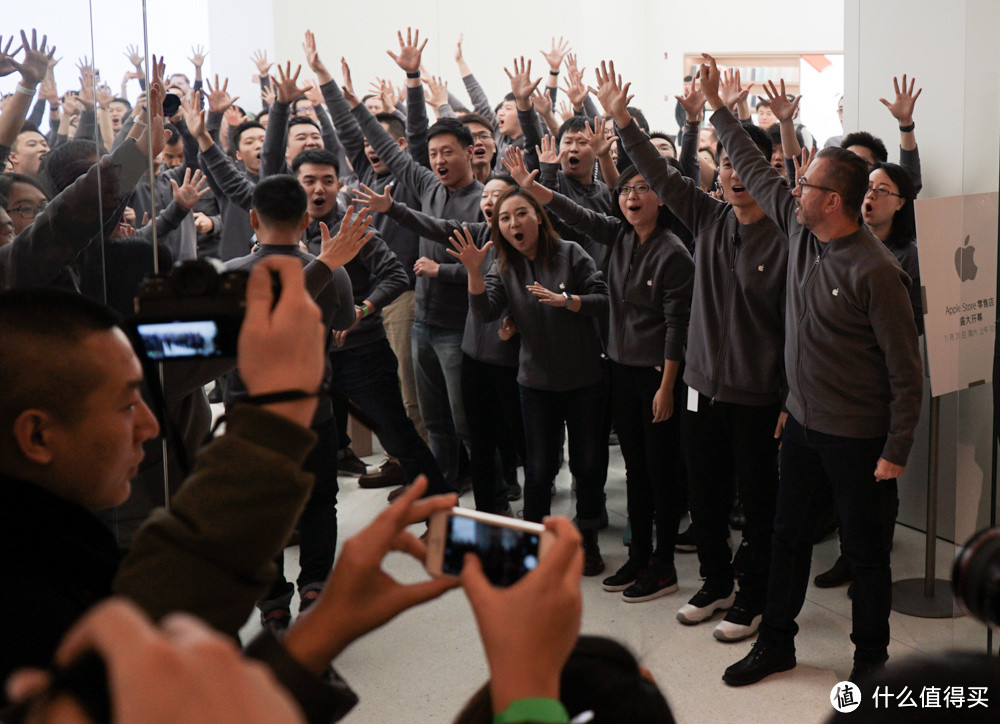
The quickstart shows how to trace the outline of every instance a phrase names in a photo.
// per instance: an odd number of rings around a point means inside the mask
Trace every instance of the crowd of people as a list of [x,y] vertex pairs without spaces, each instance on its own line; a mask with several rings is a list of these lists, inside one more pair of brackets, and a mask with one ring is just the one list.
[[[308,30],[303,43],[305,67],[255,54],[262,103],[237,106],[225,78],[202,79],[205,50],[193,48],[194,78],[127,48],[142,93],[114,92],[84,58],[78,87],[59,94],[52,73],[57,50],[34,31],[0,48],[0,75],[18,79],[0,107],[0,476],[8,493],[0,528],[13,567],[0,598],[8,622],[0,634],[0,679],[23,667],[6,689],[22,714],[83,705],[63,676],[87,650],[104,657],[114,712],[177,722],[197,711],[217,719],[329,721],[344,716],[357,699],[330,665],[348,644],[402,612],[460,584],[447,577],[401,586],[379,568],[390,549],[424,559],[424,542],[406,529],[472,490],[477,510],[510,516],[523,495],[523,518],[547,525],[557,545],[522,581],[504,590],[491,587],[471,554],[460,577],[481,632],[492,679],[459,720],[562,721],[588,710],[632,720],[670,721],[666,700],[617,643],[579,637],[582,575],[635,604],[678,591],[675,549],[696,547],[703,584],[675,615],[681,625],[700,625],[723,613],[712,634],[723,643],[758,639],[722,680],[738,687],[795,667],[796,619],[805,597],[816,530],[827,517],[839,525],[842,557],[817,585],[851,584],[855,682],[880,673],[888,657],[892,534],[898,503],[896,480],[905,469],[920,411],[922,314],[913,201],[922,185],[912,112],[920,92],[905,75],[884,104],[900,126],[900,164],[889,163],[885,142],[861,130],[818,144],[796,118],[800,98],[769,82],[754,113],[739,74],[706,55],[677,99],[684,120],[676,134],[652,130],[613,62],[601,61],[590,84],[566,42],[554,39],[540,74],[522,56],[505,68],[511,86],[491,101],[456,47],[468,105],[423,67],[421,32],[407,28],[391,51],[402,86],[379,80],[369,96],[356,92],[345,58],[335,80]],[[179,261],[250,272],[237,358],[172,361],[156,385],[122,330],[142,279]],[[606,572],[597,532],[608,524],[605,496],[612,433],[625,460],[629,539],[625,565]],[[343,548],[336,563],[338,475],[358,475],[361,488],[391,488],[389,507]],[[389,459],[372,471],[350,451],[348,409],[370,420]],[[575,494],[575,520],[548,515],[565,450]],[[230,642],[257,605],[265,632],[239,652]],[[226,432],[209,441],[211,383],[226,409]],[[296,529],[301,573],[288,582],[282,552]],[[745,520],[736,555],[729,544],[733,504]],[[615,668],[615,686],[581,686],[603,667]],[[169,509],[162,505],[162,465],[170,471]]]

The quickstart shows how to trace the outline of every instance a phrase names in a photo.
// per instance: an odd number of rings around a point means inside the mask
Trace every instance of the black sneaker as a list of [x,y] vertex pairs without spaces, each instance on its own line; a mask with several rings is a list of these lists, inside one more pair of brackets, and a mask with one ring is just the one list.
[[852,581],[853,577],[850,563],[842,554],[830,569],[816,576],[813,581],[816,586],[820,588],[829,588],[838,587]]
[[757,640],[749,653],[743,659],[727,668],[722,678],[725,683],[731,686],[743,686],[756,683],[773,674],[789,670],[797,666],[794,651],[784,653]]
[[762,615],[751,611],[741,605],[737,604],[730,608],[723,619],[714,630],[713,635],[717,640],[728,643],[742,641],[756,634],[762,619]]
[[623,566],[615,573],[602,581],[602,586],[605,591],[613,592],[625,590],[635,583],[638,575],[644,566],[635,559],[629,558]]
[[508,501],[516,501],[521,499],[523,495],[522,487],[518,482],[514,481],[507,485],[506,486],[505,494]]
[[652,565],[646,567],[638,576],[636,582],[621,593],[624,601],[634,603],[648,601],[670,594],[678,590],[678,585],[676,571],[673,567],[666,569]]
[[261,623],[264,628],[270,630],[276,637],[281,638],[290,625],[291,617],[291,613],[288,608],[277,607],[261,613]]
[[675,551],[680,552],[697,552],[697,547],[693,529],[693,525],[689,525],[686,530],[678,533],[675,539]]
[[728,609],[733,606],[736,596],[735,592],[731,590],[728,594],[722,595],[704,585],[689,601],[680,608],[677,614],[677,620],[686,625],[693,625],[709,619],[718,611]]
[[881,672],[885,668],[886,659],[879,662],[865,662],[855,661],[850,675],[848,680],[857,685],[862,684],[871,677]]
[[350,447],[344,449],[342,456],[338,457],[337,467],[339,475],[354,477],[360,477],[369,474],[369,467],[361,460],[356,455]]
[[599,549],[597,530],[586,530],[581,532],[583,537],[582,545],[584,553],[584,566],[583,575],[590,577],[598,575],[605,570],[605,565]]
[[360,476],[358,482],[359,487],[369,489],[392,487],[404,485],[408,482],[404,472],[398,461],[393,458],[387,458],[379,468],[377,473],[373,474],[365,474]]

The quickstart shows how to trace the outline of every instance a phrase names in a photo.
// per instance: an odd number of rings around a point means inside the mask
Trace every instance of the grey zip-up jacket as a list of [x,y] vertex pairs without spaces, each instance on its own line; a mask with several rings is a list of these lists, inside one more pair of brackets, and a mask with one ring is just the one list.
[[[486,289],[483,294],[469,294],[471,310],[479,320],[496,320],[507,307],[521,337],[517,382],[523,387],[551,391],[567,391],[599,384],[605,373],[601,342],[595,318],[606,315],[608,310],[608,291],[602,275],[589,255],[575,242],[562,240],[554,257],[544,265],[539,260],[531,261],[517,252],[503,271],[496,261],[484,280]],[[536,281],[546,288],[557,293],[566,292],[581,297],[581,307],[578,312],[542,304],[525,288]]]
[[684,379],[685,383],[712,400],[743,405],[770,405],[781,401],[784,384],[783,362],[786,283],[788,239],[767,216],[750,225],[739,224],[730,204],[718,200],[701,191],[696,181],[682,175],[665,161],[635,121],[618,132],[624,148],[662,203],[694,234],[694,280]]
[[198,153],[199,164],[214,195],[221,209],[222,227],[218,253],[221,260],[225,261],[244,256],[251,251],[251,240],[254,234],[249,218],[249,211],[253,191],[259,178],[239,166],[223,152],[217,142],[206,151]]
[[[422,166],[398,146],[373,115],[362,103],[351,111],[372,147],[400,185],[409,189],[420,200],[422,212],[434,217],[472,222],[481,220],[480,203],[483,185],[477,179],[460,189],[452,190],[444,186],[433,172]],[[454,263],[454,257],[448,255],[442,245],[429,239],[421,238],[419,246],[420,254],[442,264],[438,277],[417,277],[415,292],[415,320],[429,325],[456,330],[463,329],[468,308],[467,275],[464,265]]]
[[680,362],[683,358],[691,306],[694,266],[691,255],[676,236],[667,229],[659,228],[644,242],[639,243],[635,231],[619,218],[598,213],[576,203],[555,191],[547,208],[575,229],[588,234],[591,239],[609,248],[607,273],[610,301],[610,316],[608,356],[619,364],[640,367],[662,367],[665,359]]
[[778,172],[767,162],[731,113],[722,108],[710,117],[740,178],[757,202],[789,238],[786,314],[785,368],[789,392],[785,403],[789,413],[807,429],[848,438],[887,437],[881,457],[897,465],[905,465],[913,440],[913,432],[919,417],[923,382],[916,330],[908,295],[909,279],[891,252],[862,225],[848,236],[824,243],[796,220],[796,200]]
[[[485,322],[476,318],[470,309],[466,319],[462,344],[462,352],[479,361],[509,367],[518,367],[519,340],[517,335],[506,341],[499,338],[498,332],[505,314],[501,313],[495,321]],[[434,218],[414,210],[399,202],[395,202],[385,215],[399,224],[412,229],[423,237],[449,248],[452,234],[460,228],[467,228],[472,235],[478,248],[482,248],[490,239],[490,226],[487,222],[463,223]],[[483,275],[487,274],[496,258],[494,248],[490,247],[482,266]]]

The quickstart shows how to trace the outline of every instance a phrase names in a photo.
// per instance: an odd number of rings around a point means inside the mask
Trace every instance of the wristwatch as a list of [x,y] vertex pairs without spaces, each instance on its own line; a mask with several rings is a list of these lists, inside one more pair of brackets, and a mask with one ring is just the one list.
[[572,299],[572,295],[568,292],[563,290],[562,294],[566,300],[566,308],[568,308],[570,303]]

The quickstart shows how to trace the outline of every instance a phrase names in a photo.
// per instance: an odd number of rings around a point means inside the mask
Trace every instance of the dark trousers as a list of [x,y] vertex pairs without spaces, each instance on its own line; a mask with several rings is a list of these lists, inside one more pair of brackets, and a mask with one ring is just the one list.
[[[337,538],[337,512],[336,508],[338,491],[337,470],[337,426],[334,418],[311,427],[319,439],[304,461],[303,470],[313,473],[315,479],[310,496],[299,518],[298,527],[300,543],[300,572],[296,582],[300,591],[312,584],[321,586],[331,571],[335,557]],[[284,577],[284,559],[282,551],[274,559],[278,569],[278,576],[261,605],[264,610],[277,606],[289,608],[294,586]]]
[[[652,558],[660,565],[672,567],[674,558],[674,547],[679,521],[683,514],[685,495],[680,433],[680,413],[685,387],[679,376],[674,388],[674,415],[665,421],[653,424],[653,399],[660,386],[663,373],[654,368],[629,366],[611,362],[611,405],[614,423],[626,468],[627,509],[632,532],[632,544],[630,555],[644,565]],[[655,549],[652,536],[654,520],[656,531]]]
[[691,483],[689,494],[691,517],[697,545],[701,576],[705,579],[705,586],[721,594],[730,592],[734,584],[732,553],[728,545],[729,519],[736,482],[747,520],[743,533],[746,544],[743,572],[738,596],[741,606],[756,614],[763,612],[767,590],[776,499],[778,487],[778,441],[773,437],[781,405],[752,406],[712,401],[699,393],[697,412],[685,409],[683,419],[684,445]]
[[852,606],[853,629],[851,638],[855,645],[855,661],[868,663],[881,662],[887,658],[891,601],[891,576],[889,550],[882,521],[886,498],[883,492],[884,483],[875,481],[873,473],[885,442],[885,437],[861,439],[840,437],[808,430],[790,416],[783,432],[780,456],[780,481],[777,499],[767,600],[760,632],[760,640],[784,649],[794,649],[794,637],[798,630],[795,620],[803,604],[809,579],[812,547],[812,525],[817,512],[818,474],[821,468],[830,480],[841,525],[842,550],[852,567],[855,584]]
[[606,477],[607,443],[605,420],[608,401],[608,383],[606,378],[595,385],[561,392],[532,389],[520,386],[520,392],[526,444],[524,499],[524,519],[538,523],[551,512],[551,486],[559,469],[564,423],[568,432],[570,470],[577,482],[577,523],[580,530],[597,529],[604,502],[603,484]]
[[358,347],[329,353],[333,386],[342,394],[351,400],[380,426],[378,438],[386,452],[397,459],[410,481],[422,474],[428,478],[428,495],[448,492],[440,469],[428,446],[418,434],[412,421],[407,415],[402,399],[397,369],[398,362],[385,338]]
[[464,355],[461,374],[462,396],[470,437],[471,472],[476,509],[485,512],[496,513],[506,508],[507,502],[503,469],[517,467],[518,450],[524,451],[524,436],[516,369],[480,361]]

